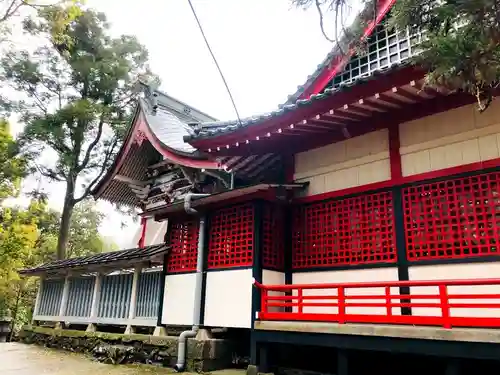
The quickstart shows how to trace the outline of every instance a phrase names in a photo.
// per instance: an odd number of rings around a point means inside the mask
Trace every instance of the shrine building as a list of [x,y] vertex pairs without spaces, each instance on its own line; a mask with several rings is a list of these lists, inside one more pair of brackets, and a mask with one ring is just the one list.
[[446,374],[459,374],[453,358],[500,360],[500,102],[496,98],[484,113],[479,113],[474,95],[424,85],[425,70],[411,62],[424,35],[418,31],[391,29],[386,23],[395,0],[379,0],[376,21],[366,26],[367,50],[361,54],[333,49],[301,87],[273,112],[233,121],[219,121],[146,85],[118,157],[92,194],[96,198],[138,209],[142,227],[130,250],[48,263],[21,273],[43,277],[34,318],[39,321],[124,325],[130,333],[135,327],[148,326],[161,335],[161,327],[185,327],[190,338],[203,329],[221,328],[240,332],[248,341],[251,364],[266,373],[280,357],[280,345],[332,348],[337,374],[346,375],[354,361],[349,361],[352,351],[394,352],[451,358]]

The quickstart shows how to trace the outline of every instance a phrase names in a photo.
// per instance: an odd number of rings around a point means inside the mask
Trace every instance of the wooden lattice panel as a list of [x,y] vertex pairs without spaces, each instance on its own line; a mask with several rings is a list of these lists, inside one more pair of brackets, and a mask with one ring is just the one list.
[[382,192],[338,200],[334,200],[316,203],[296,208],[293,217],[293,223],[292,268],[297,269],[320,267],[329,267],[388,262],[396,262],[396,255],[392,199],[391,192]]
[[222,209],[215,212],[211,218],[209,239],[208,266],[209,269],[220,268],[227,268],[252,265],[253,255],[254,229],[254,207],[250,204],[244,204]]
[[284,270],[284,224],[285,218],[281,207],[269,204],[264,205],[263,218],[263,236],[262,259],[262,266],[267,269]]
[[500,172],[491,173],[408,187],[403,190],[404,216],[407,252],[409,260],[453,259],[493,255],[499,255],[498,247],[500,234],[500,201],[499,196],[500,186]]
[[188,221],[171,223],[168,233],[168,243],[171,247],[170,251],[167,258],[167,272],[171,273],[180,272],[192,271],[196,270],[197,264],[197,254],[199,230],[199,224],[198,220],[192,220]]

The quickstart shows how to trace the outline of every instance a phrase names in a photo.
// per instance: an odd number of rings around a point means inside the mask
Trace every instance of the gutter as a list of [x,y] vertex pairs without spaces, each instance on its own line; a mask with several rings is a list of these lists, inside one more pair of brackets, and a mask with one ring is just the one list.
[[[177,362],[174,368],[175,371],[180,372],[185,371],[187,338],[188,339],[196,336],[199,330],[201,315],[202,284],[203,280],[203,267],[204,253],[205,231],[206,219],[204,215],[200,217],[198,244],[197,262],[195,286],[195,298],[193,312],[193,325],[191,330],[183,331],[179,336]],[[196,215],[199,212],[191,207],[191,201],[193,197],[205,197],[211,194],[197,194],[189,193],[185,196],[184,203],[184,208],[187,214]]]

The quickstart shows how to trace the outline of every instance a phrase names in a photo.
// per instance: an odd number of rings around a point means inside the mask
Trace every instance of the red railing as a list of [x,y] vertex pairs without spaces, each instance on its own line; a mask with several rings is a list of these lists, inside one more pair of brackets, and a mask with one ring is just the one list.
[[[254,285],[261,291],[261,310],[258,315],[259,320],[306,321],[320,322],[393,324],[439,326],[446,328],[457,327],[500,327],[500,279],[471,279],[469,280],[447,280],[326,284],[264,285],[254,281]],[[401,294],[399,287],[408,287],[410,294]],[[411,314],[401,314],[403,308],[411,310]]]

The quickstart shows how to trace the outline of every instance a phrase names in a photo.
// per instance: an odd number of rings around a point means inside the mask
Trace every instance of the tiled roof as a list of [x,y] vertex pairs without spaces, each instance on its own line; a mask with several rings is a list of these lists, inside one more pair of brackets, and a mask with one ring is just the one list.
[[300,107],[307,106],[313,102],[325,99],[331,96],[347,90],[357,85],[379,77],[408,65],[408,60],[401,63],[396,63],[384,68],[378,69],[368,76],[362,76],[350,82],[334,88],[327,88],[321,93],[312,95],[307,99],[300,99],[291,104],[286,104],[281,106],[277,110],[256,116],[241,119],[241,123],[237,120],[227,121],[223,121],[208,123],[204,123],[196,129],[194,133],[184,137],[185,142],[197,139],[209,138],[235,131],[241,128],[259,124],[271,118],[280,116],[287,112],[293,111]]
[[142,98],[140,104],[144,114],[147,124],[159,141],[173,151],[178,151],[187,154],[194,154],[197,150],[189,144],[184,141],[184,137],[193,134],[192,128],[187,124],[183,122],[170,111],[161,105],[158,105],[154,112]]
[[94,255],[82,257],[78,257],[61,260],[52,261],[30,269],[25,269],[18,272],[21,274],[26,275],[30,275],[56,271],[66,269],[89,267],[97,265],[110,265],[114,263],[118,263],[134,261],[147,260],[151,258],[162,254],[168,251],[169,247],[164,244],[160,244],[158,245],[153,245],[141,248],[136,248],[118,251],[102,253]]

